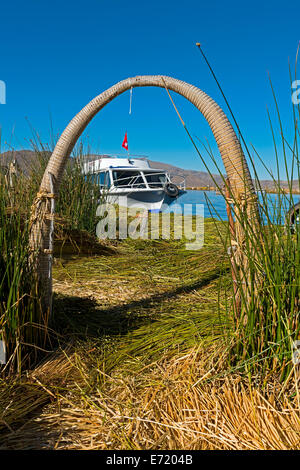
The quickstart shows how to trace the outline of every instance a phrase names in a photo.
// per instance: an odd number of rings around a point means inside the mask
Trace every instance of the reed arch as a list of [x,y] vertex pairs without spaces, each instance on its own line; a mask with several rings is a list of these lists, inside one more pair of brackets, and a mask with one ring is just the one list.
[[[117,96],[132,88],[153,86],[165,88],[181,95],[191,102],[202,114],[208,123],[216,140],[223,162],[230,185],[234,197],[248,201],[247,211],[256,225],[258,216],[255,204],[255,192],[247,163],[238,138],[229,120],[218,104],[204,92],[195,86],[171,77],[158,75],[146,75],[126,79],[116,84],[93,99],[71,120],[61,135],[50,158],[41,183],[39,192],[33,205],[31,217],[32,223],[30,238],[31,249],[37,252],[36,265],[37,272],[44,292],[43,297],[45,306],[50,305],[52,292],[51,261],[51,255],[52,247],[51,234],[53,230],[50,213],[53,200],[58,192],[67,161],[78,139],[88,124],[99,111]],[[237,239],[242,236],[242,230],[237,230]]]

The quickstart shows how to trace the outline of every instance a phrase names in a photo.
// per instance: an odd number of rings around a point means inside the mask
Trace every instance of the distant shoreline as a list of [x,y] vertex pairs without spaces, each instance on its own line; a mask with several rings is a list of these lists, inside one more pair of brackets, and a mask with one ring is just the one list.
[[[217,194],[221,194],[218,188],[210,186],[206,187],[186,187],[186,190],[205,191],[216,192]],[[268,193],[269,194],[277,194],[278,192],[279,191],[274,188],[266,188],[261,191]],[[290,193],[289,189],[290,188],[280,188],[280,191],[286,194]],[[300,190],[294,190],[293,189],[292,194],[299,195],[300,195]]]
[[[171,176],[175,178],[177,177],[184,178],[186,182],[186,189],[190,190],[213,191],[219,192],[216,185],[223,186],[226,175],[215,174],[211,174],[207,172],[196,170],[187,170],[167,163],[150,160],[151,159],[145,157],[149,163],[151,168],[159,168],[167,171]],[[11,162],[15,162],[18,170],[26,174],[29,174],[31,168],[35,166],[39,160],[39,153],[33,150],[24,149],[13,151],[12,150],[0,153],[0,170],[7,171]],[[271,194],[275,194],[278,192],[273,185],[276,181],[270,180],[262,180],[261,178],[260,183],[264,191]],[[287,193],[289,192],[287,181],[280,181],[281,191]],[[298,179],[293,181],[293,186],[296,188],[300,185]],[[47,158],[50,158],[51,152],[46,150],[43,155]],[[92,154],[88,157],[98,158],[104,155]],[[300,190],[294,189],[292,194],[300,195]],[[176,185],[176,180],[173,181]]]

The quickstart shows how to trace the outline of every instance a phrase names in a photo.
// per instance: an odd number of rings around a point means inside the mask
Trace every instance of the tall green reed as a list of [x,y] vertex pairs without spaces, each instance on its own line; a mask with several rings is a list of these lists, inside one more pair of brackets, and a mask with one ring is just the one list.
[[[87,156],[89,149],[85,147],[81,141],[75,148],[72,155],[67,162],[60,189],[55,206],[56,213],[65,229],[82,230],[87,230],[90,234],[95,235],[98,218],[96,213],[99,202],[104,197],[100,195],[99,187],[92,175],[83,175],[83,164]],[[50,148],[39,141],[35,141],[33,145],[36,156],[34,165],[32,166],[29,184],[35,195],[37,191],[51,154]]]
[[30,252],[28,246],[29,220],[20,210],[17,204],[18,192],[23,193],[23,205],[26,198],[26,187],[23,192],[21,179],[16,186],[16,180],[11,187],[8,176],[0,171],[0,304],[0,339],[6,345],[6,355],[7,363],[1,367],[6,371],[21,370],[24,366],[28,367],[37,360],[42,349],[46,347],[47,337],[47,326],[48,320],[43,314],[39,301],[36,278],[30,262]]
[[[235,221],[244,227],[245,237],[241,245],[237,246],[228,224],[225,236],[220,233],[226,252],[229,246],[228,256],[234,272],[230,289],[231,303],[227,304],[227,315],[232,326],[226,333],[228,344],[228,358],[230,366],[252,372],[277,373],[281,380],[287,379],[296,367],[293,360],[293,347],[300,336],[300,229],[299,224],[291,231],[287,222],[287,212],[295,209],[295,193],[299,193],[300,188],[299,135],[299,120],[300,112],[299,105],[292,105],[291,131],[288,138],[285,134],[276,94],[270,79],[277,119],[277,127],[273,123],[268,111],[268,117],[274,145],[274,162],[275,174],[267,168],[263,158],[253,149],[254,156],[268,172],[273,192],[272,196],[265,191],[256,169],[253,158],[245,143],[244,147],[251,163],[258,200],[257,204],[260,215],[261,223],[258,232],[254,227],[245,209],[246,201],[238,200],[230,191],[228,203],[233,213]],[[226,179],[209,146],[204,144],[204,149],[226,185]],[[213,179],[213,173],[197,146],[197,151]],[[226,197],[225,190],[215,182],[222,194]],[[239,136],[241,131],[237,124]],[[292,83],[292,75],[290,70],[290,78]]]
[[82,142],[76,148],[68,162],[65,171],[56,206],[57,213],[64,218],[66,226],[78,230],[85,230],[94,236],[96,233],[96,225],[99,218],[95,215],[100,201],[106,196],[101,195],[99,189],[97,182],[91,174],[83,175],[83,165],[86,154]]
[[[39,289],[32,261],[34,254],[29,251],[30,210],[32,203],[37,192],[44,172],[51,154],[50,149],[40,143],[34,146],[34,158],[26,173],[20,171],[14,174],[0,167],[0,318],[0,340],[5,342],[7,363],[1,368],[5,371],[19,371],[34,364],[47,349],[50,345],[49,326],[49,313],[43,311],[40,300]],[[96,211],[99,200],[99,187],[90,176],[85,177],[82,172],[82,165],[84,157],[82,144],[67,166],[57,200],[56,209],[56,214],[63,229],[85,230],[95,235],[97,219]]]
[[[290,140],[285,134],[276,94],[270,79],[278,125],[274,125],[268,111],[268,115],[274,146],[274,164],[277,174],[267,169],[262,157],[254,150],[256,157],[267,170],[274,189],[272,197],[266,193],[256,173],[256,189],[260,195],[259,206],[262,221],[260,241],[253,239],[254,235],[248,230],[245,242],[245,251],[249,261],[246,290],[247,298],[242,300],[242,306],[240,316],[236,322],[235,340],[231,350],[232,359],[237,360],[247,361],[252,369],[267,371],[279,371],[281,380],[287,378],[295,365],[293,361],[293,346],[299,338],[300,332],[300,227],[296,225],[292,231],[287,218],[287,212],[295,209],[295,192],[299,194],[300,186],[299,172],[295,173],[294,169],[299,167],[299,131],[297,115],[292,103],[291,135]],[[256,246],[255,253],[248,248],[252,245]],[[236,207],[234,212],[240,212],[240,208]],[[277,141],[282,146],[279,152]],[[243,267],[240,267],[240,273],[243,273]]]

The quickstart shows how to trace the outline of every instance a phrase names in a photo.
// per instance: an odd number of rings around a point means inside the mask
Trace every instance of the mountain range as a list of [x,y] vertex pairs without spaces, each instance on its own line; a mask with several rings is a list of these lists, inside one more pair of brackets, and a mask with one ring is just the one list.
[[[214,174],[211,176],[208,172],[184,169],[167,163],[150,160],[144,157],[141,159],[148,160],[151,168],[156,168],[165,170],[173,176],[176,183],[181,177],[185,177],[186,187],[189,188],[202,188],[215,187],[217,185],[222,186],[223,182],[222,177],[218,174]],[[16,151],[8,151],[0,154],[0,167],[8,167],[11,162],[15,160],[18,169],[27,174],[29,173],[31,168],[38,164],[38,156],[37,152],[30,150],[18,150]],[[275,186],[272,180],[260,180],[261,188],[273,191]],[[93,160],[102,156],[100,155],[93,154],[86,157],[87,158]],[[281,181],[281,188],[288,188],[288,185],[286,181]],[[298,187],[298,181],[292,186]]]

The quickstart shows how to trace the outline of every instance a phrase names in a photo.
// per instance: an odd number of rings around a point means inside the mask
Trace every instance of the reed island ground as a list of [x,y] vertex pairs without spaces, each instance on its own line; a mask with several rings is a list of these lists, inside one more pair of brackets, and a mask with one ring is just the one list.
[[260,377],[231,366],[227,360],[224,339],[228,325],[224,312],[226,308],[226,290],[230,276],[228,261],[217,228],[222,232],[222,223],[207,219],[205,223],[205,244],[201,250],[187,251],[183,240],[125,240],[102,246],[97,254],[78,253],[79,244],[73,241],[73,251],[66,248],[56,255],[53,276],[54,297],[53,316],[53,353],[45,353],[39,365],[21,375],[0,380],[0,449],[295,449],[299,447],[300,433],[298,398],[290,382],[286,384],[286,390],[275,375]]

